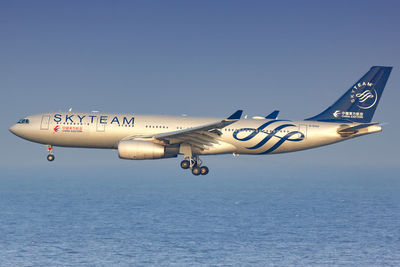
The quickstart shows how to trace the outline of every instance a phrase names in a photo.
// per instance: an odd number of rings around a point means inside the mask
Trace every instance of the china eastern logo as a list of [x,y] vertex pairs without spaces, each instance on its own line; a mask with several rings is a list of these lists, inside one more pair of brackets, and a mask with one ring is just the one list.
[[340,119],[338,118],[353,119],[363,119],[364,115],[363,116],[363,112],[352,112],[346,111],[336,110],[333,114],[334,117]]
[[60,126],[58,125],[53,128],[54,132],[58,132],[60,128]]
[[339,118],[341,115],[341,111],[340,110],[336,110],[333,114],[333,115],[335,118]]
[[359,83],[354,86],[351,92],[350,99],[351,97],[351,103],[352,103],[356,102],[358,107],[361,109],[367,109],[371,108],[376,104],[378,96],[376,91],[373,87],[374,84],[369,82],[361,82],[363,83]]

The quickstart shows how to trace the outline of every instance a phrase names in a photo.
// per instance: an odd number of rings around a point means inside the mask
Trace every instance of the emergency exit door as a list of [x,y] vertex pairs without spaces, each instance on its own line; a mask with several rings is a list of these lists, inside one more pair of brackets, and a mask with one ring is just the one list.
[[42,117],[40,129],[43,130],[47,130],[49,129],[49,125],[50,115],[43,115]]
[[101,117],[98,117],[97,120],[96,131],[99,132],[104,132],[105,130],[105,125],[107,124],[101,123]]
[[302,124],[300,125],[299,126],[298,131],[302,133],[304,135],[304,139],[308,138],[307,137],[307,125]]

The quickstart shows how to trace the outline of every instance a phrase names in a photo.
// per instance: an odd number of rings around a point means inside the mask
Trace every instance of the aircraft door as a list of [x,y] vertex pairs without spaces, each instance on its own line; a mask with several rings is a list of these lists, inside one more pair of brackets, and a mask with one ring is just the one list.
[[308,125],[300,124],[298,130],[300,132],[304,134],[304,139],[308,138],[307,137],[307,129],[308,131],[307,126]]
[[105,124],[101,123],[100,122],[101,117],[99,117],[97,118],[96,131],[99,132],[104,132],[105,130]]
[[49,125],[50,115],[43,115],[42,117],[40,129],[43,130],[47,130],[49,129]]

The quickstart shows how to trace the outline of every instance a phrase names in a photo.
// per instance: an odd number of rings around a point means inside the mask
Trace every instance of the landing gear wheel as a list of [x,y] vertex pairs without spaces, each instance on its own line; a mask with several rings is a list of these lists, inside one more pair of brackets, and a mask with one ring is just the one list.
[[52,161],[54,161],[55,157],[54,155],[50,154],[47,156],[47,160],[51,162]]
[[190,162],[188,160],[185,160],[181,161],[180,165],[182,169],[188,169],[190,166]]
[[192,174],[196,176],[200,175],[201,173],[201,169],[200,168],[196,166],[197,167],[193,167],[192,170]]
[[207,166],[202,166],[200,169],[201,176],[202,175],[207,175],[209,172],[209,170]]

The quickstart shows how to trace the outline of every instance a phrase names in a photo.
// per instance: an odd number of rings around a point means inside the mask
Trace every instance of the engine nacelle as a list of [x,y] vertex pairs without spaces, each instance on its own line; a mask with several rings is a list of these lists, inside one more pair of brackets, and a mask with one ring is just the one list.
[[150,142],[146,141],[124,140],[126,141],[120,141],[118,145],[118,154],[120,158],[125,159],[141,160],[142,159],[159,159],[163,158],[176,157],[178,153],[173,153],[176,151],[170,151],[164,146]]

